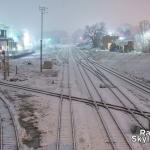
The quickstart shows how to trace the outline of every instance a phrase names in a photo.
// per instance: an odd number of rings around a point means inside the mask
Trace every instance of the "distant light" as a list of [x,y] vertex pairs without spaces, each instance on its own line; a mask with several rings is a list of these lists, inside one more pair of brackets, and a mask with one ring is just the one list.
[[108,47],[106,48],[110,49],[112,44],[113,43],[108,43]]
[[19,40],[18,37],[18,33],[13,29],[10,28],[8,31],[8,37],[11,38],[16,42],[20,41]]
[[108,30],[107,34],[111,36],[114,35],[115,35],[115,31],[111,30]]
[[21,44],[17,44],[17,50],[23,50],[23,46]]
[[24,32],[23,37],[24,35],[23,40],[25,45],[29,45],[30,41],[30,37],[28,32],[26,32],[28,31]]
[[148,32],[144,33],[144,38],[145,40],[149,40],[150,38],[150,31],[146,31]]
[[5,50],[6,49],[5,46],[2,45],[2,50]]
[[120,39],[121,41],[126,39],[123,37],[119,37],[119,41]]
[[79,37],[80,40],[83,40],[83,37]]
[[45,46],[47,46],[51,45],[52,41],[52,38],[45,38],[47,39],[43,39],[43,42]]
[[51,38],[48,39],[50,43],[52,40]]
[[31,46],[33,46],[31,37],[28,31],[26,29],[23,34],[23,38],[24,46],[26,49],[31,48],[33,47]]

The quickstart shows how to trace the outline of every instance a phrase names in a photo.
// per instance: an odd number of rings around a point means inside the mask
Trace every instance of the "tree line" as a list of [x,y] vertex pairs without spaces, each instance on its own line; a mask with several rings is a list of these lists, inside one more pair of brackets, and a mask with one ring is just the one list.
[[[117,28],[114,35],[118,35],[124,37],[125,37],[125,39],[134,41],[139,44],[142,49],[143,49],[148,45],[150,45],[150,34],[148,34],[150,31],[150,21],[146,20],[141,20],[138,25],[134,26],[127,23]],[[98,23],[96,23],[92,25],[89,25],[85,26],[85,28],[81,30],[81,29],[74,32],[73,34],[73,38],[76,42],[78,38],[79,40],[79,36],[83,36],[82,37],[84,41],[92,43],[93,48],[99,47],[102,48],[102,38],[106,35],[108,35],[108,30],[106,26],[106,23],[102,22]],[[147,34],[147,37],[145,35]]]

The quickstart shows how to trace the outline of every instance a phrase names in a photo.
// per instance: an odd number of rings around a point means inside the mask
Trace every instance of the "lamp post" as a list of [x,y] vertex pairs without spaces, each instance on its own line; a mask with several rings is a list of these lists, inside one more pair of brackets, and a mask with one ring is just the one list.
[[40,5],[39,9],[41,14],[41,33],[40,46],[40,70],[42,73],[42,68],[43,54],[42,55],[43,52],[43,15],[46,13],[48,12],[46,12],[47,8],[43,6],[41,7]]

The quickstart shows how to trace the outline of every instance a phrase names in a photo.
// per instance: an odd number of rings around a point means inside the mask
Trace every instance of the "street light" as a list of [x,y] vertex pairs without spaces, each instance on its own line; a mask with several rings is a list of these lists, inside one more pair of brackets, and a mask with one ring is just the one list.
[[42,73],[42,61],[43,57],[42,59],[43,55],[42,57],[43,45],[43,15],[48,12],[45,11],[49,8],[43,7],[45,6],[40,6],[39,8],[41,15],[41,34],[40,47],[40,70]]

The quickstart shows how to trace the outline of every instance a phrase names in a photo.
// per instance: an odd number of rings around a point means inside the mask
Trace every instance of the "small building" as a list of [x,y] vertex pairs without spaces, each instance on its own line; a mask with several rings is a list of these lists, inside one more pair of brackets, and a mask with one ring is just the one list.
[[7,31],[2,29],[0,29],[0,49],[3,50],[7,50],[7,47],[9,51],[10,50],[17,49],[17,44],[12,38],[8,38],[7,35]]
[[111,46],[114,42],[115,44],[115,41],[120,37],[116,36],[113,36],[107,35],[103,37],[102,40],[102,44],[104,49],[110,49]]
[[126,40],[118,40],[114,43],[119,47],[119,51],[122,52],[130,52],[134,50],[134,41],[133,40],[129,40],[125,39]]
[[0,49],[2,50],[7,48],[7,37],[6,30],[0,30]]
[[126,45],[124,45],[124,52],[132,52],[130,51],[134,50],[134,42],[132,41],[128,41]]

